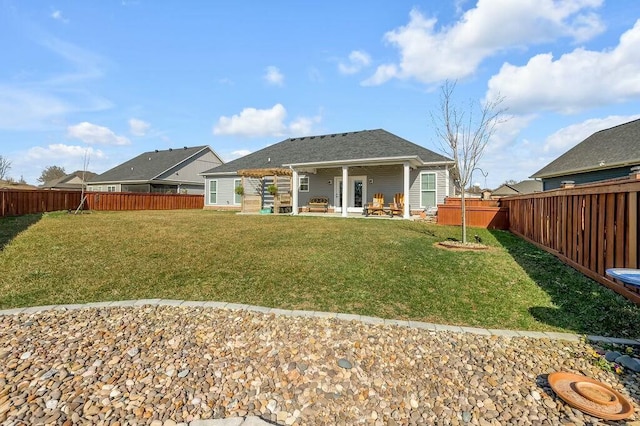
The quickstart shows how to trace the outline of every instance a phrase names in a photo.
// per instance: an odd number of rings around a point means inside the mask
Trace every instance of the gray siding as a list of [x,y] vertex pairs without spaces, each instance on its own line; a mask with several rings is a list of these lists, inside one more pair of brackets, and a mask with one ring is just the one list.
[[206,170],[216,167],[222,163],[220,161],[213,152],[206,150],[188,160],[188,161],[180,165],[169,170],[158,177],[157,179],[188,182],[200,182],[204,183],[203,177],[199,175],[201,173]]
[[444,198],[453,193],[453,182],[445,166],[434,166],[430,167],[425,167],[417,169],[411,171],[410,176],[410,210],[424,210],[427,206],[420,206],[421,198],[420,176],[422,172],[436,173],[436,204],[444,204]]
[[545,179],[542,179],[543,183],[543,190],[545,191],[560,188],[563,181],[573,181],[577,184],[583,184],[618,178],[628,176],[630,173],[631,166],[627,167],[624,167],[577,174],[570,175]]
[[[235,193],[234,184],[234,180],[239,178],[236,176],[232,177],[227,176],[223,177],[207,177],[205,188],[205,206],[221,206],[230,207],[234,206],[234,197]],[[211,181],[217,181],[217,198],[216,203],[210,203],[210,185]]]
[[[366,176],[364,203],[371,202],[374,193],[383,193],[386,203],[391,203],[396,193],[403,193],[403,167],[399,165],[391,165],[389,166],[354,167],[349,168],[349,176]],[[309,192],[298,192],[298,202],[300,207],[307,205],[312,197],[324,196],[329,199],[330,206],[336,206],[335,179],[342,177],[342,168],[328,168],[324,169],[317,169],[316,173],[299,173],[299,177],[306,175],[309,179]],[[436,172],[436,191],[437,203],[441,204],[448,195],[447,186],[451,192],[454,185],[444,165],[436,167],[427,167],[410,171],[410,182],[409,205],[412,210],[420,210],[420,171]],[[233,206],[234,194],[234,187],[233,182],[238,176],[228,176],[218,177],[208,176],[205,192],[205,206]],[[244,178],[245,194],[259,193],[260,180],[253,178]],[[215,205],[209,203],[208,189],[210,180],[218,180],[218,199]]]
[[[349,168],[349,176],[366,176],[367,180],[366,185],[365,202],[371,201],[374,193],[382,193],[386,202],[392,202],[395,193],[403,193],[403,165],[391,165],[390,166],[354,167]],[[418,169],[410,171],[410,183],[409,204],[411,209],[420,210],[420,183],[419,176],[421,171],[436,172],[436,197],[439,204],[444,203],[444,198],[449,195],[447,188],[452,192],[453,182],[444,165]],[[317,196],[325,196],[329,198],[331,207],[336,205],[334,190],[335,178],[342,177],[342,168],[331,168],[329,169],[318,169],[316,174],[299,174],[308,176],[310,183],[309,192],[299,192],[299,206],[307,205],[309,198]],[[450,179],[447,185],[447,178]]]

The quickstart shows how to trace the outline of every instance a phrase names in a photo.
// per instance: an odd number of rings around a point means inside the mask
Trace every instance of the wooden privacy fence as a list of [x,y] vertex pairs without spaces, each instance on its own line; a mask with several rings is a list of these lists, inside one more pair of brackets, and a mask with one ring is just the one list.
[[0,189],[0,217],[40,213],[73,209],[75,210],[79,205],[81,200],[81,192],[77,191],[34,190],[24,190]]
[[87,192],[86,206],[89,210],[104,211],[147,210],[193,209],[202,209],[204,206],[204,195],[174,194],[138,193],[102,192]]
[[[508,210],[503,207],[499,207],[497,200],[465,199],[466,213],[466,220],[467,226],[494,229],[509,229]],[[438,204],[437,222],[441,225],[455,225],[459,226],[462,224],[461,209],[461,198],[455,198],[447,197],[444,204]]]
[[603,183],[585,185],[522,196],[510,197],[501,199],[502,205],[508,208],[510,231],[553,254],[566,263],[593,279],[621,294],[636,303],[640,303],[640,292],[637,287],[625,286],[606,277],[605,272],[607,268],[639,268],[639,235],[638,222],[640,181],[634,177]]

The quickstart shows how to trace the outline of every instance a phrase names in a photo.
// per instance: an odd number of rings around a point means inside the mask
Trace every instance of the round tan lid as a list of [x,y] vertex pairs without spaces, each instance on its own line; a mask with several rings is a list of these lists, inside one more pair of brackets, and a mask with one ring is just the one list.
[[631,416],[635,409],[625,397],[605,384],[585,376],[566,372],[555,372],[548,375],[548,381],[551,387],[558,396],[570,405],[590,415],[607,420],[620,420]]

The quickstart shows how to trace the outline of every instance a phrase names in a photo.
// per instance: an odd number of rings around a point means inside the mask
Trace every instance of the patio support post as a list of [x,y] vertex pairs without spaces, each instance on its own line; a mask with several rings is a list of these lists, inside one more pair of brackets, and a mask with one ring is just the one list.
[[348,204],[349,196],[348,198],[349,187],[348,170],[348,166],[342,166],[342,188],[343,186],[342,195],[342,204],[341,217],[347,217],[348,215],[347,208],[348,210]]
[[298,173],[295,169],[293,170],[292,171],[292,214],[294,215],[298,215],[299,211],[298,204]]
[[410,199],[409,195],[410,185],[410,167],[409,162],[404,162],[403,167],[403,187],[404,195],[403,218],[408,219],[410,218]]

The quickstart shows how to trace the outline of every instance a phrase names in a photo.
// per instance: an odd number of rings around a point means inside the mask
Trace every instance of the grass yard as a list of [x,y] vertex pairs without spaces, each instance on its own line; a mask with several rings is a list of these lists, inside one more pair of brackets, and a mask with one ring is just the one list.
[[459,235],[459,228],[404,221],[277,216],[241,216],[229,213],[194,210],[181,211],[96,212],[79,216],[60,213],[0,219],[0,308],[147,298],[226,301],[281,308],[352,313],[381,317],[493,328],[564,331],[639,338],[640,308],[556,260],[548,254],[506,232],[473,229],[492,250],[481,252],[453,252],[434,247],[434,243]]

